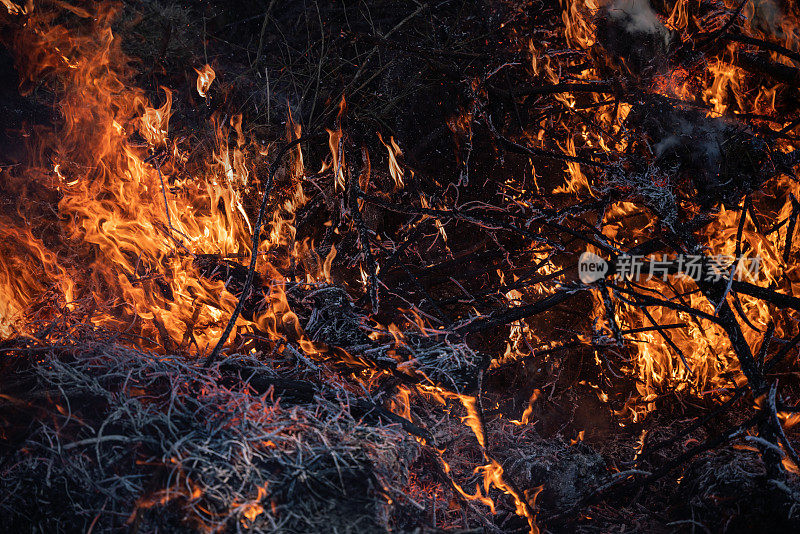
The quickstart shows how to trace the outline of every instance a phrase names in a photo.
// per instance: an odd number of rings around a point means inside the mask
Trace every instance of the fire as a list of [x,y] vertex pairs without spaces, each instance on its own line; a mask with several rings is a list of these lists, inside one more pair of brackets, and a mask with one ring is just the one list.
[[466,416],[462,418],[462,422],[472,430],[482,449],[486,447],[485,437],[483,428],[483,424],[476,408],[477,398],[461,395],[457,397],[463,405],[467,412]]
[[201,97],[206,98],[208,90],[212,83],[215,79],[216,73],[210,65],[207,64],[199,70],[195,69],[198,75],[197,79],[196,88],[198,93]]
[[[98,35],[73,35],[51,22],[57,13],[39,10],[17,34],[15,44],[23,59],[24,87],[33,86],[48,68],[59,75],[50,79],[63,94],[58,106],[64,118],[62,129],[42,138],[36,153],[53,153],[54,180],[46,170],[32,165],[26,172],[61,193],[57,208],[63,222],[61,251],[48,252],[35,235],[7,220],[11,232],[30,258],[30,271],[38,260],[48,275],[40,279],[12,280],[8,272],[2,285],[4,296],[3,332],[26,331],[20,318],[39,298],[55,293],[55,298],[74,307],[95,303],[91,323],[98,327],[132,329],[166,347],[186,345],[188,340],[200,352],[213,343],[222,331],[221,319],[230,315],[237,301],[221,280],[206,278],[198,267],[198,256],[249,255],[252,228],[243,204],[243,190],[250,186],[252,171],[246,155],[250,150],[240,115],[232,118],[229,126],[215,122],[218,142],[214,161],[198,176],[188,179],[178,171],[185,160],[181,148],[168,136],[173,94],[163,87],[163,101],[158,107],[151,104],[141,91],[131,84],[127,60],[110,28],[116,10],[104,4],[97,7]],[[299,187],[293,199],[273,222],[271,241],[263,242],[261,253],[284,241],[295,207],[305,200]],[[215,74],[208,65],[198,72],[198,91],[204,95]],[[264,316],[255,318],[251,325],[275,324]],[[236,146],[228,146],[228,128],[236,134]],[[147,142],[143,147],[130,139],[136,132]],[[259,269],[276,272],[266,262],[259,260]],[[241,329],[252,328],[245,319],[236,324]],[[27,198],[19,198],[23,215]],[[83,257],[90,268],[80,269]]]
[[742,92],[741,85],[741,79],[742,75],[741,70],[727,62],[719,61],[719,60],[709,65],[709,73],[713,80],[710,85],[703,92],[704,100],[713,107],[713,112],[717,115],[724,115],[731,106],[728,95],[733,93],[738,109],[746,109],[744,102],[740,100],[739,96]]
[[[496,460],[490,460],[492,461],[488,464],[476,469],[484,473],[484,489],[488,492],[489,487],[494,486],[513,498],[516,507],[515,512],[518,516],[523,517],[527,519],[531,534],[538,534],[539,530],[535,523],[534,516],[530,509],[530,505],[524,496],[506,482],[503,477],[503,468]],[[537,488],[537,492],[542,488]]]
[[[261,501],[267,496],[267,490],[263,487],[258,487],[258,494],[253,501],[242,506],[242,515],[251,523],[260,515],[265,511],[264,507],[261,505]],[[242,521],[243,525],[246,529],[248,526],[247,522]]]
[[[623,412],[636,419],[653,408],[660,393],[674,388],[700,395],[740,385],[744,380],[724,330],[714,322],[664,307],[650,307],[646,316],[635,302],[618,302],[611,321],[603,296],[595,290],[595,318],[607,334],[614,330],[643,330],[630,345],[635,355],[630,365],[620,364],[622,371],[636,376],[640,403],[628,402]],[[674,68],[663,68],[654,75],[650,90],[689,103],[697,102],[696,94],[705,103],[708,117],[724,117],[736,114],[772,114],[776,108],[776,87],[750,87],[751,76],[735,61],[742,48],[735,42],[729,42],[721,54],[704,65],[679,65]],[[780,256],[787,236],[774,232],[765,236],[743,211],[722,207],[712,224],[703,231],[702,242],[709,255],[735,255],[738,220],[746,217],[741,248],[748,256],[761,258],[761,270],[757,279],[747,279],[761,286],[780,285],[790,294],[797,282],[786,282],[786,266]],[[593,112],[598,124],[604,124],[607,132],[587,131],[585,125],[567,134],[561,149],[564,154],[575,157],[580,146],[599,147],[607,153],[625,148],[625,144],[611,135],[621,132],[630,108],[624,109],[601,106]],[[588,49],[596,45],[592,19],[602,6],[589,2],[574,1],[565,3],[562,15],[567,43],[574,48]],[[677,301],[711,315],[716,315],[719,303],[708,301],[689,279],[671,279],[666,283],[651,279],[644,283],[647,288],[667,300]],[[757,352],[761,340],[760,335],[777,313],[765,301],[739,294],[735,303],[729,294],[727,302],[744,312],[747,323],[744,334],[752,351]],[[636,231],[629,221],[624,224],[615,221],[631,218],[640,208],[632,203],[617,203],[607,210],[601,227],[605,236],[632,246],[647,237],[648,228],[644,225]],[[752,5],[745,9],[747,29],[754,34],[767,35],[792,51],[796,46],[795,21],[765,23]],[[596,197],[597,184],[592,183],[581,164],[567,161],[567,183],[553,192],[575,195],[580,198]],[[672,5],[664,24],[685,37],[690,34],[690,3],[680,0]],[[796,194],[797,186],[780,178],[775,185],[775,198],[785,198],[783,207],[772,213],[776,220],[787,220],[793,215],[789,195]],[[532,43],[533,70],[538,73],[545,73],[553,84],[560,82],[550,57],[543,55]],[[566,92],[553,95],[567,110],[575,107],[578,94]],[[576,78],[582,81],[596,82],[602,79],[595,68],[586,68]],[[670,324],[686,325],[665,330],[647,330]],[[786,58],[772,52],[773,61],[785,62]],[[787,325],[778,327],[787,335],[793,330]],[[780,142],[783,152],[791,149],[788,143]],[[701,28],[712,24],[694,20]],[[735,10],[739,3],[729,3],[729,9]]]
[[[554,193],[565,193],[578,194],[582,192],[586,192],[593,196],[594,194],[590,185],[587,177],[583,172],[579,163],[572,161],[566,163],[568,178],[565,185],[555,189]],[[577,156],[575,142],[573,137],[568,137],[566,141],[566,147],[560,147],[565,154],[573,157]]]
[[15,3],[11,0],[0,0],[7,10],[9,14],[14,15],[24,15],[32,12],[34,8],[33,0],[27,0],[25,6],[21,6]]
[[[475,468],[475,472],[483,475],[483,494],[477,486],[474,494],[469,494],[455,481],[451,480],[454,487],[467,501],[478,501],[489,507],[495,514],[495,503],[489,496],[490,488],[496,488],[513,498],[515,505],[515,513],[520,517],[526,519],[531,533],[539,533],[538,528],[535,523],[535,515],[532,508],[535,503],[535,497],[530,501],[509,483],[503,475],[504,471],[499,462],[491,456],[487,449],[486,437],[484,425],[478,406],[478,399],[473,396],[454,393],[436,387],[420,386],[418,391],[444,405],[448,399],[457,400],[466,411],[466,416],[461,417],[461,421],[472,431],[480,446],[484,459],[489,463]],[[441,450],[437,456],[444,466],[446,472],[450,473],[450,467],[441,456]],[[400,398],[408,400],[407,395],[404,391]]]
[[595,0],[564,0],[565,6],[561,16],[565,26],[565,35],[567,43],[571,47],[587,49],[595,43],[594,34],[589,15],[597,11],[600,6]]
[[532,415],[533,415],[534,405],[541,395],[541,391],[539,389],[535,389],[530,398],[527,406],[524,411],[520,420],[510,420],[513,424],[522,426],[530,423]]
[[345,164],[343,146],[344,139],[342,129],[341,122],[346,111],[346,102],[343,95],[339,107],[339,112],[337,116],[337,126],[336,130],[327,129],[329,136],[329,146],[332,157],[331,167],[334,174],[334,181],[338,190],[345,190],[345,179],[344,174]]
[[[333,264],[340,252],[330,238],[354,230],[332,216],[365,208],[374,185],[367,148],[361,148],[362,172],[352,173],[352,139],[344,125],[348,106],[342,95],[320,171],[307,175],[302,146],[293,147],[278,179],[262,170],[276,161],[274,146],[256,142],[242,114],[212,115],[213,151],[200,165],[189,165],[192,148],[169,131],[173,108],[180,110],[181,94],[164,87],[152,98],[135,85],[131,62],[111,28],[118,8],[101,3],[83,9],[58,2],[43,8],[1,0],[10,15],[28,17],[9,40],[17,57],[24,93],[43,83],[58,96],[59,125],[37,137],[26,167],[1,170],[6,189],[16,194],[17,206],[0,215],[0,337],[38,336],[38,325],[61,314],[74,318],[75,324],[118,334],[133,344],[155,351],[196,357],[207,354],[227,332],[226,322],[244,301],[253,307],[233,321],[232,349],[259,353],[243,340],[256,337],[278,353],[294,342],[308,361],[343,364],[355,384],[347,391],[374,395],[379,377],[396,381],[378,391],[376,409],[413,428],[417,422],[416,402],[430,402],[468,428],[478,446],[468,472],[481,477],[472,494],[460,485],[437,445],[423,431],[414,437],[436,459],[458,496],[496,511],[498,494],[536,532],[536,488],[516,488],[494,449],[482,406],[483,390],[442,387],[410,357],[408,325],[421,337],[455,339],[464,316],[436,323],[429,309],[388,310],[404,316],[405,325],[366,319],[370,343],[386,339],[390,348],[373,361],[347,345],[329,346],[304,332],[303,315],[287,286],[313,290],[334,284],[341,273]],[[778,116],[782,94],[777,86],[754,85],[752,75],[742,64],[743,45],[732,40],[710,61],[654,64],[639,69],[631,58],[595,58],[603,44],[595,27],[601,10],[622,10],[616,2],[562,1],[563,40],[575,54],[529,41],[530,70],[555,104],[552,116],[538,118],[520,137],[559,160],[551,165],[555,178],[543,186],[530,159],[536,198],[550,192],[567,206],[527,201],[531,186],[514,178],[497,185],[509,191],[506,210],[485,209],[524,236],[543,219],[560,231],[594,205],[602,205],[595,218],[580,219],[591,250],[600,254],[629,250],[658,236],[685,234],[695,241],[691,252],[735,257],[726,277],[741,274],[745,257],[760,257],[760,272],[745,275],[746,283],[792,295],[800,291],[794,242],[800,184],[786,176],[772,179],[733,202],[719,202],[700,231],[681,227],[690,223],[665,212],[671,200],[691,217],[701,218],[690,198],[667,198],[671,188],[698,178],[676,168],[673,183],[650,164],[674,145],[681,132],[635,139],[638,103],[622,101],[624,90],[706,120],[700,134],[720,133],[746,115],[762,115],[765,130],[791,134],[797,125]],[[608,278],[593,286],[567,283],[570,247],[526,245],[513,255],[497,240],[504,262],[484,275],[503,287],[489,296],[516,311],[530,298],[545,299],[563,290],[592,294],[589,332],[569,331],[593,352],[598,380],[580,380],[625,421],[642,422],[666,394],[723,400],[748,381],[720,313],[726,309],[739,320],[746,348],[759,355],[766,331],[784,340],[796,333],[795,315],[754,296],[728,291],[715,302],[699,283],[682,276],[636,280],[636,288],[661,302],[652,305],[626,281]],[[477,200],[453,207],[427,189],[418,186],[395,137],[378,135],[396,193],[410,199],[415,226],[428,222],[433,241],[455,262],[459,217],[480,228],[497,227],[480,217]],[[492,372],[558,346],[545,340],[528,316],[518,315],[504,323],[499,348],[476,373]],[[747,30],[789,50],[797,50],[796,21],[778,18],[748,4],[744,11]],[[686,41],[700,24],[686,0],[677,0],[661,18],[650,9],[639,20]],[[297,230],[309,182],[320,190],[331,219],[311,223],[326,228],[325,248]],[[447,124],[471,151],[474,125],[483,122],[477,105]],[[341,270],[352,273],[351,284],[365,293],[385,266],[354,262]],[[197,501],[203,492],[187,480],[182,493],[156,492],[136,504],[143,509],[178,498]],[[264,487],[251,500],[235,503],[245,528],[267,512]],[[723,164],[737,155],[711,138],[701,147],[690,124],[683,133],[695,143],[690,149],[715,154]],[[531,431],[536,402],[545,402],[541,390],[534,388],[519,420],[509,420],[518,432]],[[213,82],[225,83],[208,63],[195,71],[197,95],[207,99]],[[645,161],[641,184],[616,184],[613,170],[639,161]],[[245,295],[224,269],[245,266],[252,258],[254,284]],[[400,249],[381,230],[364,229],[363,255],[378,247]],[[92,32],[74,32],[56,23],[63,10],[91,20]],[[288,113],[285,135],[289,144],[301,138],[302,128]],[[790,136],[778,138],[775,152],[784,155],[796,149]],[[527,286],[524,271],[530,264],[545,281]],[[786,428],[798,422],[797,414],[779,413]],[[778,65],[793,65],[774,49],[768,56]],[[468,156],[464,156],[459,187],[467,186]],[[622,393],[606,372],[632,385]],[[266,223],[252,209],[261,197]],[[40,206],[47,206],[56,216],[43,221]],[[348,192],[341,206],[328,195]],[[799,467],[784,457],[784,468],[795,473]],[[487,318],[477,304],[470,306],[476,318]],[[764,221],[782,221],[766,232]],[[643,429],[636,454],[645,450]],[[689,121],[680,114],[676,131]]]
[[403,178],[403,170],[399,164],[397,158],[403,154],[394,139],[394,137],[390,137],[390,142],[388,145],[384,140],[380,133],[378,133],[379,141],[386,147],[389,160],[389,170],[397,188],[402,189],[404,185]]

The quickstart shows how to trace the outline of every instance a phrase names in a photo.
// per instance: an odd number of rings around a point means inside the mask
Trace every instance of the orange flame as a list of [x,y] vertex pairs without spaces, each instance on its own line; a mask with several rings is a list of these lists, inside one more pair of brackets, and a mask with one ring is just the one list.
[[196,86],[197,91],[200,96],[204,98],[207,97],[207,93],[210,86],[216,77],[216,73],[210,65],[207,64],[199,70],[195,69],[198,75]]

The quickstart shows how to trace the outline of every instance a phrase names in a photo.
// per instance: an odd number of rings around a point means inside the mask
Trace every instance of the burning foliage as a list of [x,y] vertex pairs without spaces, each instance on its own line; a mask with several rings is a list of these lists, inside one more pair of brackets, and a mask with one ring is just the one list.
[[41,353],[17,364],[17,382],[4,387],[3,410],[7,417],[24,425],[16,436],[6,436],[18,449],[7,458],[2,483],[4,524],[12,531],[108,531],[128,528],[137,531],[210,531],[246,529],[288,532],[336,531],[355,532],[386,530],[393,508],[386,501],[408,506],[405,494],[409,469],[419,454],[418,444],[395,426],[362,420],[367,410],[348,403],[348,392],[333,385],[323,392],[307,381],[276,376],[276,369],[247,357],[223,362],[219,373],[169,357],[159,357],[105,343],[94,343]]
[[0,66],[10,74],[0,87],[6,109],[0,141],[0,523],[13,531],[358,532],[486,532],[797,529],[800,496],[798,438],[798,252],[794,242],[800,206],[796,167],[800,65],[798,7],[792,2],[482,0],[474,3],[378,3],[84,2],[2,0]]

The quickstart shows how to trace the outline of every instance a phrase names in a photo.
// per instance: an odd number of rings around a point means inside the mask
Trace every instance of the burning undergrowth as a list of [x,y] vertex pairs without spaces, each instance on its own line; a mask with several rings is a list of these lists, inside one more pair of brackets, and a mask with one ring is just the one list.
[[6,384],[3,405],[4,419],[26,422],[15,436],[5,436],[19,449],[5,459],[0,506],[6,527],[15,531],[37,530],[55,532],[130,529],[134,531],[234,531],[242,527],[268,531],[305,532],[329,530],[359,532],[388,529],[395,507],[407,505],[408,470],[420,454],[418,444],[390,422],[385,423],[364,404],[357,408],[352,393],[332,383],[324,390],[302,379],[291,379],[251,357],[222,362],[221,371],[211,373],[200,365],[107,344],[88,343],[45,352],[35,351],[27,361],[17,361],[16,384]]
[[183,7],[169,2],[4,2],[2,64],[13,62],[17,81],[11,104],[29,110],[33,125],[12,114],[0,185],[0,355],[0,523],[19,531],[340,532],[474,530],[494,532],[703,528],[714,530],[796,526],[798,401],[796,226],[800,211],[796,166],[798,55],[795,4],[623,0],[548,2],[493,0],[457,6],[314,3],[314,8],[205,1]]

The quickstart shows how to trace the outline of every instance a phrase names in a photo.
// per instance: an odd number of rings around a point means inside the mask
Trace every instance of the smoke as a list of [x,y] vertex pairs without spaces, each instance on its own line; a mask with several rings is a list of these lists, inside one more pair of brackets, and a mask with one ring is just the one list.
[[779,38],[783,37],[783,32],[781,26],[781,22],[784,16],[779,6],[771,0],[754,0],[745,7],[745,15],[750,21],[751,26],[763,32],[764,34]]
[[608,17],[622,27],[629,33],[636,34],[640,34],[644,33],[656,36],[663,36],[666,42],[668,38],[668,31],[652,8],[648,0],[614,0],[607,8]]
[[659,157],[667,151],[676,147],[681,144],[681,138],[677,135],[672,135],[661,140],[653,147],[653,151],[656,156]]
[[607,62],[610,56],[617,64],[624,64],[625,69],[637,75],[641,75],[659,70],[667,64],[667,54],[672,38],[670,31],[666,28],[647,0],[611,0],[599,10],[596,19],[596,34],[597,40],[607,53],[603,60]]
[[678,119],[674,129],[674,134],[666,136],[653,146],[653,152],[658,159],[675,151],[682,151],[686,152],[685,158],[707,167],[710,172],[717,172],[720,163],[721,153],[720,146],[725,143],[726,126],[725,122],[719,119],[709,119],[694,123],[684,119]]

